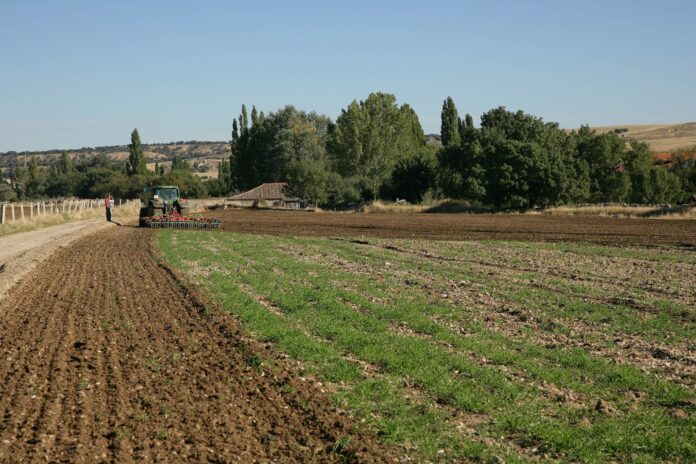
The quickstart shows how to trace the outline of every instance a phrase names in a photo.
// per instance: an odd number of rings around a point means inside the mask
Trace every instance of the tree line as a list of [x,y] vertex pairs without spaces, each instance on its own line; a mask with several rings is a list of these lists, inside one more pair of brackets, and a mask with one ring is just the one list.
[[332,205],[347,204],[374,199],[403,199],[413,202],[441,198],[461,199],[473,204],[506,209],[523,209],[565,204],[619,202],[649,204],[682,202],[696,192],[696,167],[693,159],[684,158],[672,164],[671,169],[655,164],[653,155],[646,143],[625,140],[616,133],[599,134],[586,126],[572,132],[521,111],[511,112],[500,106],[481,115],[478,128],[470,114],[461,117],[452,98],[445,99],[442,105],[440,147],[428,144],[416,114],[408,104],[399,105],[392,94],[372,93],[364,101],[352,101],[333,123],[327,116],[299,111],[290,105],[267,115],[252,108],[250,120],[244,104],[239,118],[233,121],[230,159],[221,162],[217,182],[219,191],[243,191],[265,182],[287,181],[289,193],[319,204]]
[[138,130],[132,131],[128,161],[113,161],[102,155],[75,165],[67,154],[46,169],[39,166],[35,158],[26,166],[18,166],[9,172],[10,185],[0,181],[0,199],[58,196],[96,197],[107,193],[126,198],[134,197],[147,185],[158,183],[178,185],[186,197],[216,196],[247,190],[265,182],[288,182],[288,194],[325,206],[349,205],[376,199],[404,199],[410,202],[447,198],[503,209],[523,209],[565,204],[616,202],[651,204],[684,202],[696,192],[696,164],[693,156],[681,156],[668,166],[656,164],[647,144],[635,141],[627,141],[616,132],[600,134],[585,126],[573,131],[562,130],[557,124],[520,111],[512,112],[502,107],[492,109],[480,116],[478,128],[470,114],[460,115],[452,98],[445,98],[441,112],[440,144],[428,143],[416,113],[408,104],[399,104],[393,94],[372,92],[365,100],[351,102],[334,121],[327,116],[287,106],[269,114],[242,106],[240,116],[233,120],[228,158],[220,161],[217,178],[204,182],[194,175],[186,160],[175,157],[169,170],[157,164],[154,172],[147,170]]
[[178,157],[174,157],[169,170],[156,163],[154,172],[148,170],[139,132],[136,128],[132,133],[128,159],[124,161],[113,160],[102,153],[87,161],[76,163],[63,151],[59,160],[44,168],[40,166],[36,157],[31,158],[28,165],[14,167],[3,175],[9,178],[9,183],[5,182],[0,172],[0,201],[22,200],[31,198],[50,197],[70,197],[91,198],[102,197],[109,193],[120,198],[135,198],[147,185],[162,184],[170,184],[179,186],[184,197],[195,198],[208,196],[206,185],[193,172],[187,161]]

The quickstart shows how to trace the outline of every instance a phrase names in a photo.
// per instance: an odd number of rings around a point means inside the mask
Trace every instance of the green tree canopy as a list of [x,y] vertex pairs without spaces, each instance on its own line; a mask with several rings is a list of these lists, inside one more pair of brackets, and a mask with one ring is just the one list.
[[443,146],[446,147],[459,146],[461,142],[460,129],[460,124],[461,124],[456,107],[452,98],[448,96],[443,103],[441,114],[441,141]]
[[126,167],[126,171],[129,176],[140,175],[145,175],[147,172],[146,163],[139,133],[136,127],[131,134],[131,143],[129,147],[129,156]]
[[425,144],[425,138],[416,114],[408,105],[397,106],[395,95],[383,93],[372,93],[366,100],[359,102],[354,101],[342,111],[331,131],[329,146],[333,170],[345,178],[354,179],[361,188],[373,198],[377,198],[383,185],[391,178],[394,168],[400,161],[414,157],[421,151]]
[[[231,158],[231,178],[235,187],[244,190],[251,188],[265,182],[287,181],[292,180],[298,184],[293,186],[297,194],[305,198],[310,191],[317,192],[322,186],[310,187],[308,179],[319,179],[318,173],[327,169],[326,151],[325,147],[330,120],[326,117],[313,113],[307,113],[297,110],[290,105],[262,117],[257,115],[257,123],[240,135],[234,154]],[[320,199],[321,195],[314,193],[312,200]]]

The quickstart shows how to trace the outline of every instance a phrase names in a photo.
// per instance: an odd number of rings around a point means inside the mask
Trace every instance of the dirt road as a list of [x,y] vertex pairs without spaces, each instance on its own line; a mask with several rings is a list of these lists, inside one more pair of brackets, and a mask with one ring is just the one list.
[[351,213],[316,213],[295,211],[239,209],[212,211],[207,215],[223,220],[222,230],[250,233],[280,235],[337,236],[396,238],[420,238],[442,240],[485,240],[489,239],[531,241],[578,241],[605,244],[656,245],[661,244],[680,245],[689,248],[696,247],[696,220],[619,219],[599,217],[504,214],[373,214]]
[[0,299],[5,295],[7,290],[40,262],[49,256],[54,250],[67,245],[78,238],[103,227],[115,227],[115,224],[107,224],[102,218],[60,224],[32,231],[0,236]]
[[[151,232],[130,227],[114,227],[105,232],[84,237],[61,249],[40,265],[0,303],[0,462],[282,462],[391,461],[390,452],[354,430],[345,414],[332,408],[330,399],[315,382],[296,377],[270,349],[242,337],[231,318],[208,305],[167,269],[159,265],[150,248]],[[260,361],[275,358],[272,368]],[[351,432],[351,441],[342,440]]]

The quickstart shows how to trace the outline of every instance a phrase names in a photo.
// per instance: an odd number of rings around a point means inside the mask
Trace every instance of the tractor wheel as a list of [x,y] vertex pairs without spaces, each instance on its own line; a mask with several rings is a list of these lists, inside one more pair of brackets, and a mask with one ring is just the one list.
[[139,227],[145,227],[145,220],[144,220],[147,216],[147,208],[141,208],[139,212]]

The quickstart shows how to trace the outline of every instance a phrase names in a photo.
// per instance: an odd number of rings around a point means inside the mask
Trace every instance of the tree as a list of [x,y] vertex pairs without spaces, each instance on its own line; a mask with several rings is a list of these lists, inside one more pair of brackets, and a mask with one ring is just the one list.
[[467,113],[465,116],[465,124],[466,128],[474,128],[473,117],[469,114]]
[[696,193],[696,147],[692,147],[691,149],[685,149],[674,151],[672,159],[672,164],[670,172],[679,177],[682,188],[684,200],[690,198]]
[[191,172],[191,167],[187,160],[186,160],[179,156],[175,156],[172,160],[171,167],[171,171],[178,170],[187,171]]
[[241,113],[239,121],[240,121],[240,129],[242,133],[246,132],[249,128],[247,112],[246,106],[243,104],[242,106]]
[[290,161],[288,168],[287,178],[288,184],[287,193],[301,198],[317,205],[324,204],[328,199],[327,183],[329,172],[325,157],[319,159],[315,159],[308,157],[297,157]]
[[424,194],[433,187],[435,180],[435,174],[436,158],[431,154],[424,150],[421,154],[407,159],[402,160],[396,165],[392,174],[391,185],[391,191],[396,198],[404,199],[412,203],[416,203],[422,201]]
[[26,183],[26,195],[30,197],[34,197],[42,195],[44,192],[44,183],[45,177],[39,165],[36,157],[32,156],[30,163],[28,174],[28,179]]
[[49,167],[49,175],[46,181],[45,192],[48,196],[53,197],[70,196],[74,195],[78,186],[83,180],[82,174],[77,171],[70,157],[67,152],[63,152],[60,159]]
[[65,174],[68,174],[74,171],[74,165],[68,153],[66,152],[62,152],[58,167],[58,172]]
[[441,140],[443,147],[459,146],[461,142],[460,129],[460,122],[457,110],[452,97],[448,97],[443,103],[441,114]]
[[19,199],[25,199],[27,192],[27,185],[29,181],[29,172],[26,167],[22,166],[17,166],[13,171],[11,177],[11,184],[13,189],[16,193]]
[[187,198],[205,198],[208,194],[207,188],[200,178],[194,174],[189,170],[177,168],[165,174],[161,182],[179,187],[181,196]]
[[310,164],[315,163],[323,169],[327,167],[325,146],[330,121],[327,117],[312,113],[301,112],[291,106],[287,106],[262,118],[257,115],[257,122],[247,131],[241,134],[235,148],[235,152],[231,159],[230,173],[234,186],[241,189],[252,188],[263,182],[289,181],[291,174],[296,178],[308,178],[310,171],[314,173],[314,168],[309,169]]
[[486,194],[486,182],[482,146],[477,138],[466,139],[460,147],[443,148],[438,154],[439,169],[438,176],[438,183],[443,193],[450,198],[458,198],[477,203],[482,201]]
[[231,175],[230,168],[230,161],[225,159],[221,159],[219,163],[218,168],[218,180],[220,184],[219,189],[223,195],[229,192],[228,188],[230,184],[230,179]]
[[236,118],[233,120],[232,129],[231,143],[230,148],[232,153],[234,154],[239,137],[238,127]]
[[[587,199],[591,202],[623,202],[628,200],[631,192],[631,178],[626,166],[627,157],[625,141],[613,133],[598,134],[586,126],[582,126],[574,135],[577,141],[576,156],[586,164],[588,173],[588,179],[589,195]],[[638,165],[636,163],[632,163],[633,168]]]
[[395,95],[381,93],[371,93],[366,100],[359,102],[353,101],[338,117],[335,126],[330,127],[329,150],[333,169],[343,177],[360,186],[364,197],[377,198],[383,185],[391,178],[394,168],[399,161],[416,156],[425,145],[425,138],[416,114],[408,105],[397,106]]
[[259,122],[259,118],[257,110],[254,104],[252,107],[251,117],[251,121],[252,127],[258,125],[260,121]]
[[668,171],[665,167],[653,166],[650,170],[650,185],[651,195],[648,201],[653,204],[674,203],[679,202],[684,195],[682,188],[681,179],[676,175]]
[[0,186],[0,201],[17,201],[17,196],[16,192],[12,188],[12,187],[1,181]]
[[131,143],[129,147],[129,158],[126,167],[126,171],[129,176],[140,175],[145,175],[147,172],[146,164],[143,150],[141,145],[141,141],[139,133],[136,127],[131,134]]

